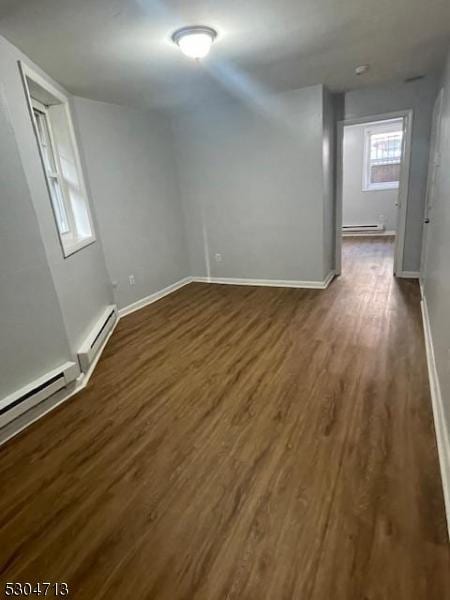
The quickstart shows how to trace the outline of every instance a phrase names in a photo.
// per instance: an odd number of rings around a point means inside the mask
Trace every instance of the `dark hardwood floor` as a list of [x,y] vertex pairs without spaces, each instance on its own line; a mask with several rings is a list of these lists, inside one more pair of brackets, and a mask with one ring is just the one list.
[[450,558],[427,375],[417,281],[392,278],[392,240],[387,238],[345,239],[343,274],[324,291],[192,284],[119,322],[87,389],[0,448],[0,569],[2,582],[68,582],[71,598],[87,600],[125,599],[190,600],[445,600],[450,598]]

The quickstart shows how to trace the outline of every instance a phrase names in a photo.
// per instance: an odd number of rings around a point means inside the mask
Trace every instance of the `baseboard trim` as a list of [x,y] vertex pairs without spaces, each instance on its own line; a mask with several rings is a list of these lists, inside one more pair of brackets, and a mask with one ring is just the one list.
[[400,271],[397,273],[397,277],[402,278],[406,278],[419,279],[420,277],[420,272],[418,271]]
[[192,277],[186,277],[168,286],[125,307],[119,309],[119,318],[121,318],[143,308],[148,305],[153,303],[192,282]]
[[396,235],[396,230],[388,230],[386,231],[381,231],[379,232],[375,231],[371,232],[369,231],[355,232],[347,231],[342,232],[342,237],[383,237],[387,236],[391,237]]
[[334,278],[335,272],[331,271],[324,280],[320,281],[283,280],[263,279],[230,278],[208,277],[196,276],[192,277],[192,281],[202,283],[228,285],[253,286],[272,287],[298,288],[311,289],[326,289]]
[[336,276],[336,272],[335,270],[331,270],[326,277],[323,282],[323,287],[320,289],[325,289],[329,287],[329,286]]
[[450,439],[449,432],[446,426],[444,415],[443,401],[441,391],[437,369],[427,303],[425,296],[423,296],[421,303],[422,316],[428,369],[434,421],[443,489],[449,539],[450,539]]

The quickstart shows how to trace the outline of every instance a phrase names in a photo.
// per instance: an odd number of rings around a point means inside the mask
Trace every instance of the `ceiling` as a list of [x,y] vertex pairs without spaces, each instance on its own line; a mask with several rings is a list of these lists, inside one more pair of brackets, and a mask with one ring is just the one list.
[[[143,107],[174,107],[223,94],[224,88],[236,94],[253,93],[257,90],[279,91],[322,83],[337,91],[407,78],[434,70],[442,61],[450,40],[450,0],[281,0],[0,0],[0,33],[20,49],[71,92],[98,100]],[[219,34],[209,57],[200,64],[185,58],[169,38],[177,27],[194,24],[208,25],[216,28]],[[371,66],[369,72],[358,78],[354,73],[355,66],[367,63]]]

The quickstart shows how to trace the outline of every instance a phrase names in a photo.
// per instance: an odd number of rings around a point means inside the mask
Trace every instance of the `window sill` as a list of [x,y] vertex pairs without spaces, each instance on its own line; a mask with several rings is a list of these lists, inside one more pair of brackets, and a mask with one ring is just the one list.
[[399,184],[397,183],[395,184],[386,184],[367,186],[363,187],[362,190],[363,192],[384,191],[389,191],[398,190],[399,188]]
[[64,258],[67,258],[73,254],[79,251],[97,241],[94,235],[88,237],[82,238],[74,241],[66,242],[62,241],[62,246],[63,250]]

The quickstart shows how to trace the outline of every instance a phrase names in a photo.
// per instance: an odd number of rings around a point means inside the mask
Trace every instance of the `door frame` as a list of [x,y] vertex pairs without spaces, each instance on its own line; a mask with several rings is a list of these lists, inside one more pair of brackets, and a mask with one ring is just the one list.
[[411,277],[411,274],[403,270],[403,263],[405,239],[407,210],[409,189],[409,182],[411,155],[411,146],[413,123],[413,109],[403,110],[338,121],[337,126],[337,148],[336,156],[337,174],[336,183],[337,187],[336,202],[335,259],[335,270],[337,275],[341,275],[342,248],[343,200],[343,152],[344,130],[346,126],[372,123],[399,118],[403,118],[403,157],[401,165],[398,200],[398,213],[394,260],[394,276],[399,277]]

